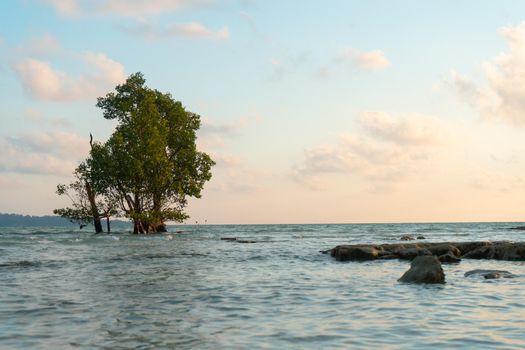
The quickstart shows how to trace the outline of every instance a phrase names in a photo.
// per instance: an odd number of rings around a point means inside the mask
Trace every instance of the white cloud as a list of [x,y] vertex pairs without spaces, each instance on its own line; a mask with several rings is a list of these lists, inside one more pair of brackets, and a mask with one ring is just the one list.
[[31,55],[48,55],[56,51],[60,48],[60,44],[58,40],[53,36],[49,34],[44,34],[44,35],[30,39],[28,42],[23,45],[23,49],[27,50]]
[[40,110],[33,108],[26,108],[24,111],[24,117],[26,118],[34,124],[45,125],[49,125],[54,127],[69,128],[72,126],[71,122],[65,118],[59,117],[48,117],[44,116]]
[[218,123],[211,120],[207,118],[203,118],[201,127],[199,132],[203,134],[216,134],[224,136],[232,136],[238,133],[242,129],[246,127],[250,122],[257,121],[259,117],[257,116],[252,116],[238,119],[230,122],[222,123]]
[[350,61],[355,67],[360,69],[372,71],[377,71],[382,70],[386,68],[391,65],[390,61],[386,57],[382,50],[375,50],[366,52],[353,48],[349,48],[341,55],[341,59]]
[[231,36],[227,26],[217,30],[213,30],[206,27],[203,24],[195,22],[190,23],[180,24],[173,24],[164,28],[158,27],[145,23],[144,22],[126,30],[136,35],[139,35],[148,40],[156,40],[180,37],[183,38],[204,39],[221,40],[227,40]]
[[453,71],[446,80],[446,84],[453,87],[460,99],[475,108],[483,117],[487,118],[503,120],[515,125],[525,125],[525,21],[515,27],[505,27],[501,29],[500,33],[508,44],[508,52],[501,53],[489,61],[485,62],[482,66],[486,83],[485,85],[481,85]]
[[361,125],[370,133],[383,140],[399,144],[430,144],[438,142],[439,136],[443,131],[440,122],[432,118],[417,114],[405,115],[401,117],[392,115],[384,112],[362,112],[360,119]]
[[56,70],[47,62],[31,58],[26,58],[21,60],[15,64],[15,70],[23,85],[27,92],[35,98],[39,99],[57,101],[66,101],[86,99],[92,99],[105,93],[116,85],[123,82],[126,78],[124,67],[119,63],[110,59],[102,53],[92,53],[88,52],[82,55],[83,61],[87,64],[88,72],[74,76],[61,71]]
[[82,138],[75,134],[59,131],[53,131],[46,133],[39,133],[27,134],[16,137],[8,137],[7,139],[9,143],[17,147],[18,149],[30,152],[46,153],[66,158],[78,159],[86,156],[89,151],[89,137]]
[[55,8],[61,15],[68,16],[73,16],[77,15],[81,13],[81,10],[77,1],[78,0],[47,0],[47,2]]
[[4,138],[0,143],[2,150],[0,154],[0,172],[26,173],[33,174],[58,175],[70,175],[80,160],[87,156],[89,149],[89,142],[86,138],[82,138],[77,135],[64,132],[56,131],[49,133],[40,133],[28,134],[17,137]]
[[305,150],[303,159],[300,163],[293,166],[291,176],[293,180],[313,189],[323,189],[327,175],[341,174],[357,176],[370,184],[372,189],[379,188],[385,189],[394,187],[406,178],[417,175],[423,166],[432,156],[433,148],[445,134],[444,129],[435,119],[421,115],[396,117],[380,112],[368,112],[363,114],[360,120],[362,129],[370,136],[357,136],[353,134],[345,134],[340,136],[338,144],[334,146],[320,146]]
[[212,155],[212,159],[216,162],[216,166],[219,167],[229,168],[239,166],[242,164],[240,157],[233,155],[225,155],[215,154],[217,155]]
[[256,192],[262,189],[262,183],[267,179],[269,175],[266,171],[249,166],[241,163],[230,166],[222,166],[214,169],[214,174],[210,183],[207,187],[207,190],[227,193],[228,194],[246,194]]
[[150,15],[156,15],[166,13],[174,12],[186,7],[191,7],[207,5],[216,2],[212,0],[47,0],[47,2],[55,8],[60,14],[65,16],[86,15],[110,15],[128,17],[142,17]]

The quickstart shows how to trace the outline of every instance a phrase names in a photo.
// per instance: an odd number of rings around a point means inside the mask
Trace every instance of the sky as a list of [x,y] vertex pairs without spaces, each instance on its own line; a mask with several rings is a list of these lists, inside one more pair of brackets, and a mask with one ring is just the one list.
[[56,184],[70,182],[75,166],[88,155],[90,134],[104,142],[116,126],[95,106],[97,97],[104,96],[134,72],[143,72],[149,87],[168,92],[203,119],[198,135],[198,148],[210,154],[217,163],[200,199],[191,199],[187,210],[191,223],[309,223],[525,221],[525,1],[464,1],[288,0],[1,0],[0,6],[0,212],[45,215],[69,203],[55,194]]

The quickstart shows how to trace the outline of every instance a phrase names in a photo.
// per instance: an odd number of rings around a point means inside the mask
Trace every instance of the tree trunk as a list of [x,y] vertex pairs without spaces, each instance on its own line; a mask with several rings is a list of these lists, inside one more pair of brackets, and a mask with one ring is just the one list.
[[110,215],[106,216],[107,232],[108,233],[110,233],[111,232],[110,227],[110,220],[109,216]]
[[96,205],[95,194],[92,190],[90,185],[88,181],[86,179],[85,184],[86,192],[88,196],[88,199],[90,203],[91,212],[93,217],[95,232],[95,233],[99,233],[103,232],[100,216],[98,209]]
[[150,223],[146,223],[139,220],[135,220],[134,222],[134,226],[133,233],[136,234],[143,234],[158,233],[167,232],[165,224],[161,222],[159,223],[152,224]]

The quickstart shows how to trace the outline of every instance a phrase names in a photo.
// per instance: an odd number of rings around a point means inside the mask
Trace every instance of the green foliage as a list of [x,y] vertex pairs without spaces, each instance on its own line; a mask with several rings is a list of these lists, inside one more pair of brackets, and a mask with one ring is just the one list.
[[70,222],[81,225],[86,225],[90,223],[93,219],[90,212],[83,209],[76,209],[68,207],[69,208],[53,209],[53,213],[69,220]]

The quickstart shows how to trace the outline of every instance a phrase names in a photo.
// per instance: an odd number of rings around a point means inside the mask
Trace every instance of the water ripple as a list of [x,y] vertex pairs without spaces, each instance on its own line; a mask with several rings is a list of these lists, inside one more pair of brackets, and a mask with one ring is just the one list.
[[[523,290],[525,271],[525,262],[513,262],[464,260],[460,264],[444,266],[447,284],[438,286],[422,286],[401,284],[396,281],[408,267],[408,263],[396,260],[355,263],[339,263],[318,251],[343,243],[396,242],[403,234],[424,235],[427,241],[502,239],[519,241],[523,234],[507,228],[520,224],[493,224],[318,225],[188,226],[172,227],[168,235],[138,236],[117,232],[110,235],[95,235],[85,232],[37,229],[0,229],[0,287],[0,348],[67,348],[138,349],[171,348],[185,349],[250,348],[353,349],[388,348],[419,349],[432,347],[498,349],[525,347]],[[507,270],[517,275],[514,279],[488,280],[464,277],[465,272],[476,268]],[[257,242],[249,244],[220,240],[222,236]]]

